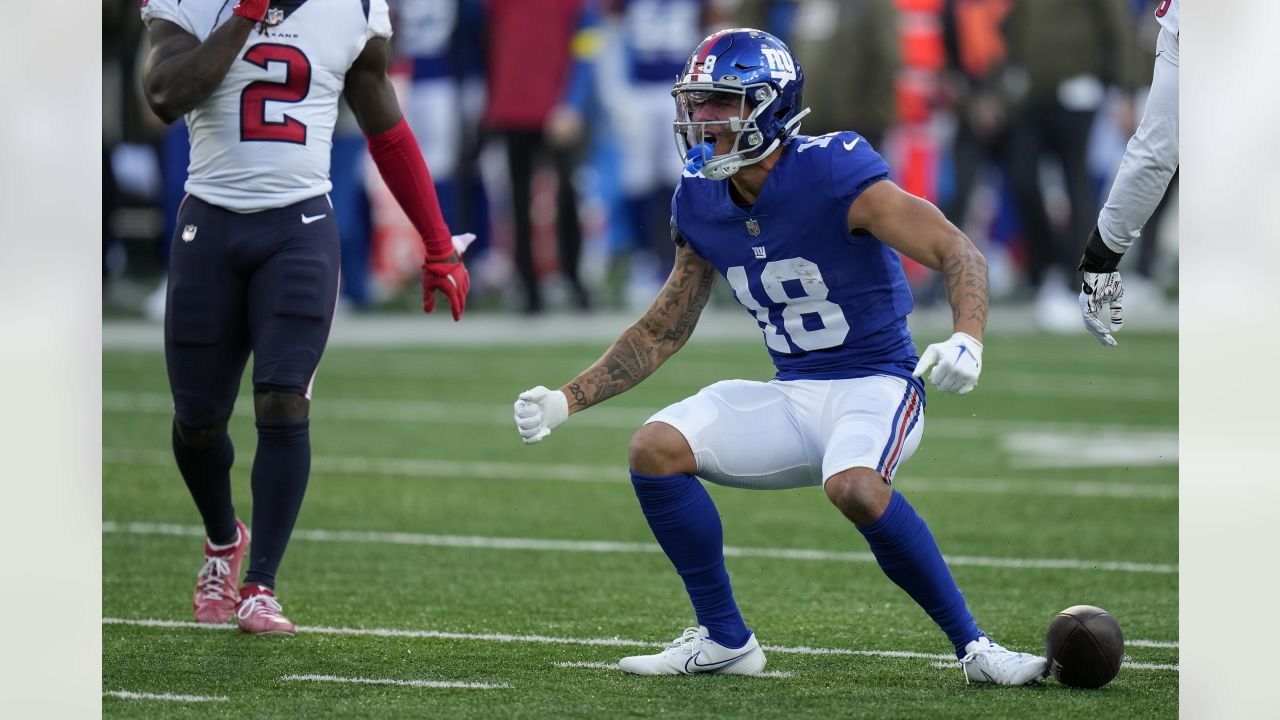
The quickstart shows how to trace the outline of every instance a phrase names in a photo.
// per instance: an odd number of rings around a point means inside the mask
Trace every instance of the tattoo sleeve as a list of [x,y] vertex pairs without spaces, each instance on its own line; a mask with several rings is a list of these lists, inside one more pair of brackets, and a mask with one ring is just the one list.
[[952,309],[954,329],[980,339],[987,322],[989,296],[987,266],[982,254],[966,239],[960,247],[945,258],[942,265],[948,301]]
[[688,340],[708,299],[715,280],[715,269],[686,246],[678,248],[675,265],[671,274],[657,297],[643,316],[624,331],[599,360],[562,388],[569,401],[570,412],[577,412],[628,390],[650,375]]

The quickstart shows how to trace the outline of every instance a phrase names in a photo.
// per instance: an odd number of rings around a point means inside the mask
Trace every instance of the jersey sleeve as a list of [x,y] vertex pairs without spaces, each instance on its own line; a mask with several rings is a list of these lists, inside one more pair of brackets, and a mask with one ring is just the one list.
[[831,173],[835,197],[841,206],[847,209],[866,188],[889,176],[889,167],[882,157],[877,153],[865,139],[853,132],[843,132],[835,135],[835,141],[831,142],[828,149],[831,163]]
[[389,8],[387,0],[367,0],[368,6],[366,40],[378,37],[389,39],[392,35],[392,27]]
[[197,34],[191,18],[188,13],[184,12],[180,9],[180,0],[141,0],[141,18],[148,27],[153,20],[165,20],[176,24],[193,35]]

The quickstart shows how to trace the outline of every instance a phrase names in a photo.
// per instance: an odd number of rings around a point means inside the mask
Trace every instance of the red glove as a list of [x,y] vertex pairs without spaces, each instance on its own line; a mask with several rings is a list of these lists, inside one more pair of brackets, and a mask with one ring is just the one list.
[[253,22],[262,22],[266,15],[271,0],[238,0],[232,11],[234,15],[238,15],[246,18]]
[[470,283],[468,271],[456,252],[449,257],[434,261],[429,257],[422,266],[423,295],[423,312],[432,313],[435,306],[435,290],[442,292],[448,301],[455,321],[459,321],[465,308],[466,298]]

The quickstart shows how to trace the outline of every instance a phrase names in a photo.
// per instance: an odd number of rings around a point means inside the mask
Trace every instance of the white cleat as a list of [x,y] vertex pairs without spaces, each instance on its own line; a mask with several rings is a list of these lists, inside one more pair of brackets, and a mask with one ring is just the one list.
[[1030,654],[1010,651],[982,636],[966,645],[966,655],[960,661],[966,677],[966,682],[983,682],[1009,686],[1020,686],[1037,680],[1046,674],[1048,663],[1045,658]]
[[619,668],[624,672],[640,675],[668,675],[704,673],[755,675],[760,673],[766,667],[766,658],[753,632],[741,648],[728,648],[711,639],[705,626],[687,628],[680,637],[675,639],[669,648],[657,654],[626,657],[619,660]]

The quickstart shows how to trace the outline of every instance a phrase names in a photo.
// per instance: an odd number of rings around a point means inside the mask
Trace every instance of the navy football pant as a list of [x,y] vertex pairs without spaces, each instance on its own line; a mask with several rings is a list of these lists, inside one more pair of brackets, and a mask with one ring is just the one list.
[[[332,207],[323,195],[282,208],[247,214],[236,213],[188,196],[180,209],[171,247],[165,331],[166,360],[175,409],[175,456],[213,542],[223,543],[236,515],[230,499],[231,445],[224,429],[233,409],[244,368],[251,353],[254,359],[252,375],[254,394],[271,392],[306,396],[327,340],[337,296],[340,248]],[[309,431],[306,417],[260,419],[258,455],[253,466],[254,517],[249,580],[271,585],[302,501],[310,465]],[[183,437],[201,439],[199,443],[184,441]]]

